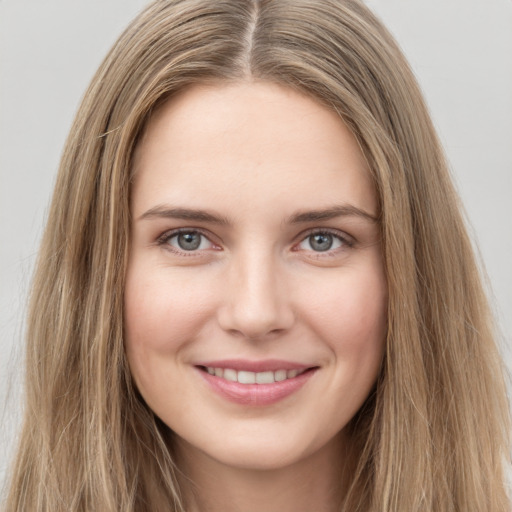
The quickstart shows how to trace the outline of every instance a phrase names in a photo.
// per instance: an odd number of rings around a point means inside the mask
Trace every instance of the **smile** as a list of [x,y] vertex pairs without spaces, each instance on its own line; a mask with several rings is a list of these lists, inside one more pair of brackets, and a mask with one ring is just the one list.
[[319,366],[308,366],[280,361],[253,362],[243,361],[224,361],[196,365],[196,368],[203,379],[215,393],[230,402],[246,406],[268,406],[281,401],[300,390],[319,369]]
[[276,371],[268,371],[256,372],[239,370],[241,371],[230,368],[209,367],[204,368],[209,374],[233,382],[237,382],[241,384],[271,384],[275,382],[280,382],[297,377],[299,375],[308,370],[302,369],[294,369],[288,370],[284,369],[280,369]]

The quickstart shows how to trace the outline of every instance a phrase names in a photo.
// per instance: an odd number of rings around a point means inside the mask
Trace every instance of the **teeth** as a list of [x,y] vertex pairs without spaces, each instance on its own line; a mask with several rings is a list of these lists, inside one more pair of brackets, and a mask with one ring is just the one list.
[[279,370],[274,373],[274,378],[276,382],[286,380],[287,376],[287,371],[285,370]]
[[273,383],[275,382],[274,373],[275,372],[269,371],[265,371],[267,372],[262,372],[256,373],[256,382],[259,384],[266,384]]
[[237,381],[242,384],[270,384],[293,378],[301,374],[305,370],[292,369],[294,370],[283,370],[258,372],[242,371],[237,371],[233,369],[225,368],[207,367],[206,370],[210,375],[223,378],[229,381],[235,382]]
[[244,384],[252,384],[256,383],[256,373],[247,371],[239,371],[238,374],[238,382]]
[[223,378],[230,381],[237,381],[237,373],[235,370],[231,369],[225,369],[224,372]]

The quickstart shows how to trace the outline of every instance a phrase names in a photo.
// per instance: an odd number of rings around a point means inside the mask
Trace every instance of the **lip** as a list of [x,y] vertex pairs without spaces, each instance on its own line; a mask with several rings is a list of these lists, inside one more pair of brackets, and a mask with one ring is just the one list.
[[[252,361],[235,359],[237,360],[208,361],[195,365],[196,370],[214,392],[231,402],[246,406],[266,406],[274,404],[283,400],[301,389],[318,370],[318,366],[310,366],[287,361],[276,360]],[[205,367],[230,368],[239,371],[262,372],[266,371],[289,370],[297,369],[303,372],[292,378],[268,384],[242,384],[238,382],[229,381],[223,378],[211,375],[204,370]]]
[[295,369],[299,370],[303,370],[314,367],[312,366],[289,361],[274,359],[255,361],[239,359],[226,359],[224,360],[218,360],[199,362],[194,366],[212,367],[225,369],[230,368],[239,371],[249,371],[253,372],[274,371],[282,369],[287,370],[291,370]]

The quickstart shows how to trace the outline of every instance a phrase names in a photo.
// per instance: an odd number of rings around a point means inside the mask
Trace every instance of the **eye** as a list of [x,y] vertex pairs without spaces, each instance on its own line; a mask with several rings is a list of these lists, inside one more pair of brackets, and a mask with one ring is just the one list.
[[310,234],[306,237],[298,244],[297,249],[302,250],[318,252],[325,252],[335,250],[345,246],[349,246],[351,245],[345,238],[340,235],[324,231],[317,231]]
[[177,250],[179,252],[191,252],[203,250],[212,249],[216,247],[204,234],[196,230],[188,230],[186,231],[181,231],[165,235],[161,240],[160,243],[169,245],[173,249]]

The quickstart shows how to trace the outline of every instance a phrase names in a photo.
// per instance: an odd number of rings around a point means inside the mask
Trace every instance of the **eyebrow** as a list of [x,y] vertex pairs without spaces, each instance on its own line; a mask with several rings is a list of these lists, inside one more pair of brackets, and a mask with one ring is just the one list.
[[137,220],[160,218],[178,219],[202,222],[206,222],[214,224],[226,225],[230,224],[229,220],[225,217],[213,213],[205,210],[168,207],[164,205],[157,205],[141,215]]
[[[165,205],[157,205],[141,215],[137,220],[160,218],[177,219],[209,223],[221,225],[227,225],[231,224],[228,218],[214,213],[207,210],[182,208],[178,207],[169,207]],[[324,209],[299,212],[286,219],[285,224],[298,224],[319,221],[323,221],[341,217],[357,217],[374,223],[378,222],[378,217],[352,205],[339,205]]]
[[378,221],[378,217],[371,214],[362,209],[356,207],[352,205],[338,205],[326,209],[307,211],[297,213],[291,216],[287,221],[288,223],[293,224],[306,223],[311,222],[328,220],[340,217],[358,217],[376,224]]

